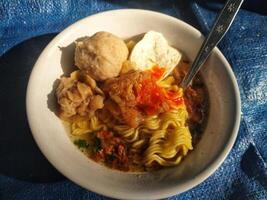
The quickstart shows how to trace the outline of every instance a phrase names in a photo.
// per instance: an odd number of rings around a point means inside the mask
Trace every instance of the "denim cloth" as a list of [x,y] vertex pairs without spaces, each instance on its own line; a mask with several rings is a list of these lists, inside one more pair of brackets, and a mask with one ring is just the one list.
[[[179,18],[196,27],[205,34],[209,31],[210,27],[222,5],[216,1],[164,0],[147,1],[135,0],[126,1],[122,0],[113,1],[105,0],[78,1],[72,0],[50,0],[44,1],[40,0],[24,1],[19,0],[13,1],[0,0],[0,105],[0,125],[1,129],[0,146],[0,199],[22,200],[35,199],[89,199],[98,200],[107,198],[84,189],[66,179],[53,168],[40,152],[32,138],[26,119],[25,108],[25,91],[31,69],[39,54],[48,42],[59,32],[72,23],[82,18],[102,11],[121,8],[138,8],[154,10]],[[267,52],[267,19],[266,12],[267,8],[266,1],[254,0],[256,1],[247,1],[245,7],[242,7],[229,31],[218,46],[230,63],[237,78],[240,90],[242,103],[242,118],[237,140],[229,155],[218,170],[201,184],[186,192],[168,199],[174,200],[203,199],[229,199],[242,200],[267,199]]]

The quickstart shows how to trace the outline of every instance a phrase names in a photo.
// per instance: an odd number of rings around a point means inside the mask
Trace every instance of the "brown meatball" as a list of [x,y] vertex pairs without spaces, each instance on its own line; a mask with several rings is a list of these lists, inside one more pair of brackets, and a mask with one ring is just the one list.
[[122,66],[123,62],[127,59],[128,55],[128,49],[126,45],[123,40],[112,34],[107,32],[98,32],[90,37],[86,38],[81,41],[76,42],[75,57],[75,65],[81,69],[87,71],[94,79],[99,81],[104,80],[118,76]]

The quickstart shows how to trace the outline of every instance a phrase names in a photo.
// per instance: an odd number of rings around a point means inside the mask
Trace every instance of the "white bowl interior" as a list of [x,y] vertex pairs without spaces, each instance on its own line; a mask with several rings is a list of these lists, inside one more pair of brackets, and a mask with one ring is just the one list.
[[45,49],[34,66],[30,79],[27,92],[27,112],[30,126],[35,139],[43,153],[54,166],[66,176],[78,184],[88,189],[107,196],[124,199],[149,199],[162,198],[183,192],[195,186],[212,174],[223,161],[234,143],[239,125],[240,103],[237,85],[229,65],[218,49],[214,50],[202,71],[203,76],[209,92],[210,104],[209,117],[206,129],[199,143],[179,166],[150,173],[124,173],[106,168],[88,159],[72,144],[60,119],[52,111],[55,106],[55,100],[52,91],[56,84],[56,80],[63,74],[69,72],[73,63],[73,41],[80,37],[89,36],[98,31],[108,31],[126,39],[148,31],[153,30],[163,33],[168,40],[170,44],[183,51],[192,62],[203,40],[201,33],[192,27],[174,18],[161,14],[149,11],[135,10],[118,10],[98,14],[81,20],[68,28],[56,37]]

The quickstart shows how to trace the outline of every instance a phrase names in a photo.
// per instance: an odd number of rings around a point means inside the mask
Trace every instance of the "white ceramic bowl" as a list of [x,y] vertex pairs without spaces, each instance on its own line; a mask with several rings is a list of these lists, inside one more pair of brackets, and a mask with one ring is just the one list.
[[162,32],[171,44],[184,52],[192,62],[203,40],[201,33],[191,26],[175,18],[162,14],[150,11],[129,9],[104,12],[88,17],[77,22],[67,28],[52,40],[42,53],[33,68],[28,85],[26,102],[28,119],[33,135],[42,152],[59,171],[74,182],[87,189],[107,196],[122,199],[156,199],[168,197],[188,190],[205,180],[221,165],[234,144],[238,131],[240,119],[240,97],[236,80],[230,66],[220,51],[216,47],[202,71],[203,77],[208,89],[210,104],[209,116],[207,126],[202,138],[198,144],[179,166],[161,170],[156,172],[139,174],[135,173],[125,173],[109,169],[98,164],[84,156],[71,142],[61,121],[52,111],[55,106],[55,100],[52,91],[56,81],[63,73],[71,71],[73,61],[73,41],[80,37],[91,35],[98,31],[108,31],[126,39],[151,30]]

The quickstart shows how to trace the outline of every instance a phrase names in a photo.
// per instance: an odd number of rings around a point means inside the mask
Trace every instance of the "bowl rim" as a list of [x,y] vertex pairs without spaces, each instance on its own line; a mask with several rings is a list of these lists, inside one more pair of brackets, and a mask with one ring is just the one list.
[[[197,29],[181,20],[177,18],[158,12],[149,10],[139,9],[116,9],[102,12],[88,16],[77,21],[72,24],[59,33],[45,48],[40,55],[37,60],[31,72],[27,87],[26,94],[26,111],[30,129],[32,133],[34,139],[42,153],[55,168],[66,177],[80,186],[86,189],[102,195],[114,198],[122,198],[114,194],[105,190],[105,189],[93,187],[89,187],[88,185],[84,185],[80,184],[78,179],[72,174],[68,173],[64,170],[64,166],[52,161],[51,157],[49,155],[47,150],[38,136],[38,130],[35,128],[30,111],[33,77],[36,75],[37,67],[41,61],[41,57],[47,54],[52,47],[70,30],[77,26],[81,25],[86,20],[95,18],[101,15],[121,13],[124,12],[128,14],[137,14],[139,13],[152,15],[168,19],[175,22],[180,24],[196,34],[200,34],[203,38],[203,35]],[[234,127],[233,125],[232,133],[228,139],[225,145],[218,155],[215,159],[211,161],[207,168],[203,170],[193,179],[187,181],[186,186],[182,187],[178,185],[171,190],[163,191],[159,194],[158,193],[155,195],[151,194],[150,199],[158,198],[164,198],[179,194],[183,192],[187,191],[200,184],[215,172],[221,165],[230,152],[236,140],[239,128],[241,115],[241,105],[240,94],[238,86],[237,81],[231,68],[228,62],[224,56],[216,46],[213,51],[214,54],[219,57],[225,67],[226,70],[229,75],[233,85],[233,93],[235,97],[235,114],[236,112]],[[132,199],[132,195],[125,194],[125,198]]]

